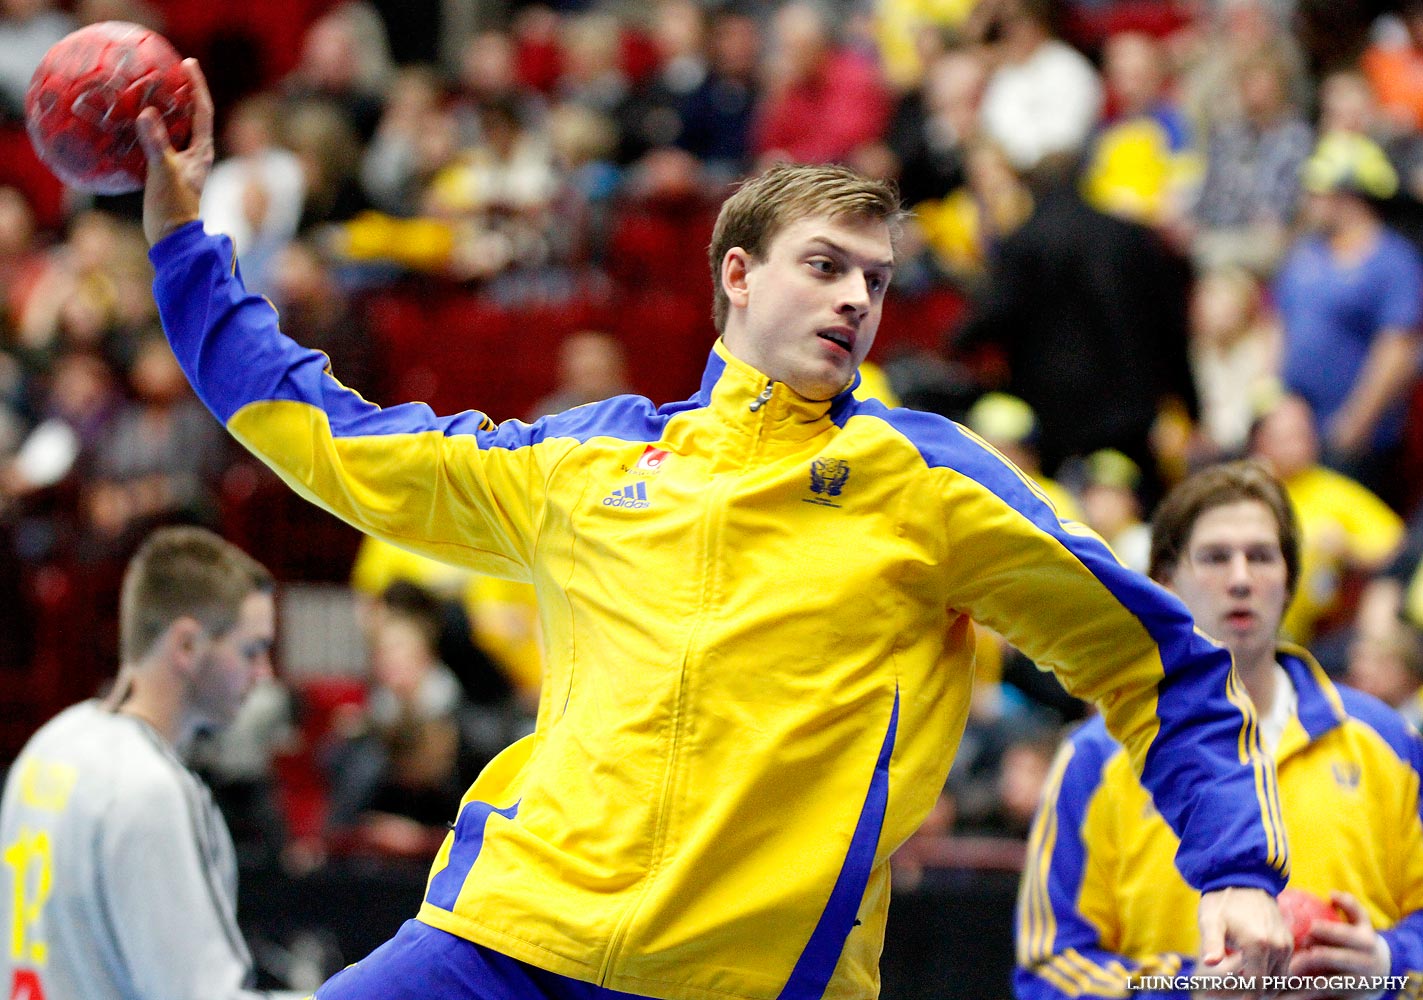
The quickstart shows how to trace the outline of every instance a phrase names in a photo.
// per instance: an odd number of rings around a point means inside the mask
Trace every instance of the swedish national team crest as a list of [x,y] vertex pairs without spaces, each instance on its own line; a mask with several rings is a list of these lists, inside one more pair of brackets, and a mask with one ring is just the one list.
[[831,458],[819,458],[812,463],[810,471],[810,490],[813,496],[804,498],[804,502],[833,507],[841,507],[835,501],[841,494],[844,487],[850,476],[850,465],[847,461]]
[[1332,775],[1339,787],[1351,791],[1359,789],[1362,777],[1362,766],[1356,761],[1336,761],[1331,764]]

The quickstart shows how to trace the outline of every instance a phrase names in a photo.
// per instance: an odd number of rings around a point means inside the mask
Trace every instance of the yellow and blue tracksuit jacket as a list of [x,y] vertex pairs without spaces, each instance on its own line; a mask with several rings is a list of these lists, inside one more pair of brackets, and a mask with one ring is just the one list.
[[[1127,992],[1127,977],[1190,975],[1199,951],[1196,892],[1171,863],[1179,842],[1136,776],[1126,753],[1098,718],[1083,725],[1061,748],[1030,836],[1030,851],[1018,902],[1016,995],[1027,1000],[1068,997],[1188,997],[1190,993]],[[1331,890],[1347,891],[1359,899],[1391,948],[1393,976],[1423,973],[1423,834],[1419,790],[1423,742],[1397,713],[1368,695],[1334,684],[1303,649],[1281,646],[1278,658],[1297,693],[1297,708],[1276,749],[1279,803],[1291,847],[1291,886],[1327,899]]]
[[1181,603],[1118,562],[1090,530],[1061,521],[1038,489],[990,448],[947,419],[852,398],[808,402],[716,346],[695,396],[663,407],[627,395],[529,423],[494,423],[476,411],[438,419],[423,403],[378,408],[340,385],[324,358],[284,338],[270,303],[244,292],[229,239],[206,236],[195,222],[154,247],[156,301],[175,352],[199,395],[231,432],[303,495],[377,537],[480,572],[531,581],[537,591],[548,659],[536,732],[492,761],[461,802],[455,827],[435,859],[419,920],[550,971],[634,994],[676,999],[874,997],[889,894],[889,856],[920,824],[940,792],[965,722],[972,684],[974,618],[1056,671],[1075,695],[1098,701],[1182,837],[1181,866],[1198,888],[1283,885],[1287,848],[1274,809],[1273,770],[1253,739],[1253,712],[1234,688],[1228,654],[1195,632]]

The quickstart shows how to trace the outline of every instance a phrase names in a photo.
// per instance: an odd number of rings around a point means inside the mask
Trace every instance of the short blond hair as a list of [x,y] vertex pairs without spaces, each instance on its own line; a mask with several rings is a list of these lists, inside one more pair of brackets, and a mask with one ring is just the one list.
[[884,221],[890,228],[892,240],[897,238],[905,215],[894,183],[871,179],[839,165],[777,165],[744,182],[720,208],[708,253],[714,285],[713,316],[717,331],[723,331],[731,305],[720,281],[721,263],[729,249],[740,247],[753,257],[764,258],[775,236],[796,220],[815,216],[846,217]]
[[149,536],[132,559],[125,573],[120,600],[120,644],[123,664],[140,662],[173,622],[186,616],[195,619],[212,637],[222,636],[237,625],[243,601],[252,594],[273,592],[274,579],[262,565],[235,546],[207,529],[182,526],[159,529]]

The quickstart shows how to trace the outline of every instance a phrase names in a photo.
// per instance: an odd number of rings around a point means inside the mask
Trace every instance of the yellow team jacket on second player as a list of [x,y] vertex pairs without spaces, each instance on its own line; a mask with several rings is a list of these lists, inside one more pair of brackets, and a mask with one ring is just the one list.
[[992,450],[946,419],[841,396],[821,403],[802,399],[717,347],[693,398],[661,407],[628,395],[529,423],[495,424],[475,411],[438,419],[421,403],[379,409],[338,384],[323,357],[281,336],[271,305],[243,290],[229,240],[205,236],[195,222],[155,246],[156,297],[175,352],[199,394],[227,428],[302,494],[368,532],[436,558],[535,584],[548,659],[536,732],[493,761],[462,800],[454,829],[436,858],[418,919],[536,966],[629,993],[675,1000],[876,996],[893,850],[921,823],[941,789],[964,725],[972,678],[972,616],[1059,673],[1074,694],[1103,701],[1108,718],[1183,836],[1182,867],[1198,887],[1283,885],[1287,859],[1268,762],[1258,750],[1252,712],[1234,687],[1227,653],[1196,633],[1180,602],[1120,565],[1086,528],[1061,522],[1038,490]]
[[[1190,992],[1141,992],[1127,988],[1128,977],[1185,975],[1193,972],[1199,947],[1196,913],[1199,897],[1171,863],[1178,841],[1134,774],[1124,749],[1109,736],[1099,717],[1081,726],[1060,751],[1030,837],[1030,852],[1018,903],[1016,995],[1024,1000],[1055,1000],[1066,997],[1189,997]],[[1297,707],[1276,750],[1281,810],[1291,842],[1292,886],[1327,900],[1331,890],[1347,891],[1358,898],[1391,947],[1391,976],[1423,976],[1423,834],[1419,790],[1423,742],[1401,717],[1375,698],[1333,683],[1304,650],[1286,645],[1278,656],[1297,695]]]

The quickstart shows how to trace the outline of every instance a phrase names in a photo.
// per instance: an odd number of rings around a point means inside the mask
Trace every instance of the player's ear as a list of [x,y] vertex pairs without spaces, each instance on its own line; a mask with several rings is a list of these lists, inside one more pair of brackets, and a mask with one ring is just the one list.
[[206,631],[197,620],[189,616],[184,616],[174,620],[169,626],[160,641],[163,657],[181,673],[185,675],[191,673],[195,668],[199,660],[207,638]]
[[745,308],[749,294],[748,277],[753,261],[750,253],[738,245],[728,250],[722,259],[720,278],[723,290],[726,294],[732,306]]

